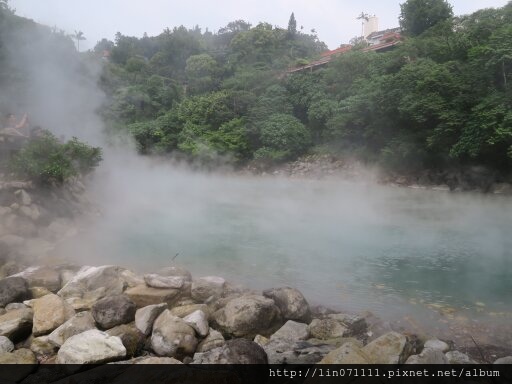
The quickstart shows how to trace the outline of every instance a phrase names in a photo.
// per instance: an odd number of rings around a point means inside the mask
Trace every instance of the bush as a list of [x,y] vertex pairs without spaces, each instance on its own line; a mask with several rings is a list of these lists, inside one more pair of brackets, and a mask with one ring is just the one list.
[[32,140],[15,155],[10,162],[9,167],[17,176],[28,178],[39,184],[61,184],[70,178],[79,174],[86,174],[93,170],[99,163],[102,159],[102,153],[101,148],[93,147],[81,142],[74,138],[66,143],[61,143],[55,136],[46,131],[41,137]]

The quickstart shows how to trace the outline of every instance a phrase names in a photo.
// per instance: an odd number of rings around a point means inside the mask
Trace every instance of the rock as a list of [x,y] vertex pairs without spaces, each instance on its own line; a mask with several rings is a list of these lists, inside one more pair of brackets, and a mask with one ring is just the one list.
[[195,334],[195,330],[182,319],[172,315],[169,310],[165,310],[158,316],[153,325],[153,330],[151,338],[151,346],[154,352],[161,356],[174,357],[184,355],[189,355],[193,354],[198,343]]
[[19,203],[23,205],[27,206],[32,204],[32,199],[28,193],[25,190],[22,189],[15,191],[15,193],[14,193],[18,198]]
[[371,359],[356,343],[348,342],[340,347],[328,353],[318,364],[371,364]]
[[361,350],[368,356],[370,356],[374,364],[400,364],[406,361],[410,353],[411,347],[406,337],[396,332],[389,332],[372,341]]
[[125,293],[136,305],[137,308],[147,307],[146,306],[158,304],[165,303],[171,306],[179,299],[180,295],[180,289],[170,289],[172,288],[164,289],[152,288],[145,285],[140,285],[135,287],[127,289]]
[[[0,267],[0,278],[4,278],[8,276],[10,276],[19,272],[25,268],[21,265],[11,260],[12,261],[7,261],[5,264]],[[1,247],[2,249],[3,245],[0,241],[0,249]],[[8,250],[7,253],[8,255]]]
[[458,351],[450,351],[445,354],[449,364],[477,364],[477,362],[476,362],[467,355]]
[[5,336],[13,341],[17,341],[18,339],[22,339],[30,334],[32,329],[33,317],[33,313],[32,309],[26,308],[22,309],[17,309],[9,311],[5,314],[0,316],[0,336]]
[[54,294],[50,294],[32,301],[32,307],[34,312],[33,323],[33,327],[32,331],[35,336],[43,335],[49,333],[64,323],[75,315],[74,309],[60,297]]
[[26,280],[20,277],[9,277],[4,279],[0,280],[0,307],[3,307],[10,303],[15,302],[20,302],[30,297],[30,292],[28,288],[28,285]]
[[160,304],[151,305],[141,308],[137,309],[135,315],[135,324],[138,330],[139,329],[146,337],[151,333],[155,319],[167,308],[167,304],[165,302]]
[[92,306],[91,313],[97,324],[104,329],[108,329],[121,324],[125,324],[135,320],[136,305],[131,299],[125,295],[114,295],[116,296],[111,296],[101,299]]
[[192,280],[192,276],[190,272],[184,268],[177,266],[173,266],[171,267],[166,267],[159,271],[161,276],[170,276],[181,277],[187,282],[191,282]]
[[33,299],[37,299],[52,293],[47,288],[41,287],[31,287],[33,288],[29,288],[31,295],[31,296]]
[[61,364],[100,364],[121,359],[126,356],[126,350],[120,338],[116,336],[110,336],[106,333],[98,330],[89,330],[82,333],[69,337],[59,349],[58,354],[57,362]]
[[34,205],[29,205],[31,206],[22,206],[19,208],[19,212],[23,215],[34,221],[37,221],[41,216],[41,212],[38,206]]
[[406,360],[405,364],[447,364],[448,360],[440,349],[424,348],[420,354],[411,356]]
[[102,266],[100,267],[82,267],[71,280],[66,283],[57,294],[65,299],[74,298],[82,299],[82,301],[74,301],[77,303],[84,303],[91,305],[96,301],[104,297],[122,294],[125,288],[128,284],[121,274],[125,269],[117,266]]
[[0,364],[4,365],[2,369],[1,376],[2,382],[8,383],[9,382],[18,382],[25,378],[37,368],[37,361],[33,353],[28,349],[22,348],[24,349],[19,349],[10,353],[4,353],[0,354]]
[[132,271],[125,269],[127,270],[122,270],[120,273],[120,277],[124,280],[128,287],[132,288],[133,287],[144,284],[144,279],[141,277],[137,275]]
[[145,339],[144,335],[137,329],[133,323],[131,324],[126,324],[120,325],[106,331],[107,334],[111,336],[116,336],[120,338],[127,351],[127,357],[131,358],[138,354],[142,349],[144,345]]
[[315,345],[306,341],[294,341],[286,339],[273,339],[262,346],[268,355],[269,364],[317,364],[320,360],[336,347],[326,344],[319,344]]
[[[25,309],[30,307],[28,306],[23,303],[9,303],[5,308],[6,311],[9,311],[17,309]],[[33,301],[31,300],[29,300],[27,301],[24,302],[30,303]]]
[[288,287],[281,288],[275,288],[263,291],[263,296],[272,299],[280,310],[282,315],[285,320],[293,320],[301,322],[309,322],[311,314],[309,305],[302,293],[296,289]]
[[196,330],[198,336],[203,337],[207,336],[209,331],[208,318],[206,314],[202,310],[198,310],[183,318],[183,321]]
[[137,364],[183,364],[182,362],[176,359],[169,357],[156,357],[150,356],[152,357],[144,357],[136,362],[134,363]]
[[191,294],[193,299],[198,302],[206,302],[222,296],[226,282],[224,278],[213,276],[207,276],[205,277],[201,277],[192,281]]
[[10,352],[14,350],[14,345],[9,338],[8,338],[4,336],[0,336],[0,354],[2,353],[6,353]]
[[30,346],[30,350],[37,356],[43,357],[52,356],[57,353],[57,346],[50,342],[48,336],[39,336],[41,337],[36,337],[32,339]]
[[48,336],[49,341],[58,347],[59,347],[70,337],[79,334],[88,330],[95,329],[96,326],[94,318],[90,312],[79,312],[56,329]]
[[491,188],[491,191],[495,194],[505,194],[507,195],[512,194],[512,184],[506,183],[494,183]]
[[257,334],[264,334],[270,332],[276,320],[279,320],[279,310],[274,304],[273,300],[262,296],[252,295],[247,295],[230,300],[225,307],[214,313],[213,318],[218,327],[221,332],[238,337],[253,337]]
[[203,353],[196,353],[194,356],[193,364],[267,364],[268,362],[267,356],[263,348],[256,343],[245,339],[235,339],[227,341],[222,347],[213,349]]
[[51,292],[57,292],[61,287],[61,280],[60,273],[52,268],[46,267],[30,267],[17,274],[13,276],[15,276],[24,278],[27,282],[29,288],[38,287],[43,287],[47,289]]
[[346,336],[353,336],[360,335],[367,332],[368,326],[366,320],[362,317],[355,315],[346,314],[338,313],[328,314],[327,318],[338,321],[342,325],[347,328]]
[[440,340],[436,339],[432,339],[427,341],[424,343],[424,349],[431,349],[438,350],[444,353],[448,351],[449,351],[450,348],[448,344]]
[[267,345],[270,341],[270,339],[265,337],[261,335],[256,335],[253,341],[257,343],[258,344],[263,347]]
[[337,320],[330,318],[323,319],[313,319],[308,328],[310,333],[312,337],[319,339],[326,340],[341,337],[347,337],[350,333],[347,327],[341,322]]
[[495,364],[512,364],[512,356],[506,356],[508,357],[503,357],[498,359],[493,363]]
[[284,339],[296,341],[309,339],[309,332],[307,324],[299,323],[292,320],[288,320],[283,326],[270,337],[271,340],[276,339]]
[[179,317],[185,317],[190,314],[198,310],[202,310],[205,314],[209,315],[209,310],[207,305],[205,304],[186,304],[188,305],[184,305],[171,308],[170,310],[172,315]]
[[197,347],[197,352],[199,353],[208,351],[216,348],[221,347],[225,344],[225,340],[221,333],[215,330],[210,328],[209,332],[205,339],[200,342]]
[[147,286],[155,288],[171,288],[178,289],[182,288],[185,282],[184,278],[180,276],[162,276],[155,274],[144,274],[144,280]]

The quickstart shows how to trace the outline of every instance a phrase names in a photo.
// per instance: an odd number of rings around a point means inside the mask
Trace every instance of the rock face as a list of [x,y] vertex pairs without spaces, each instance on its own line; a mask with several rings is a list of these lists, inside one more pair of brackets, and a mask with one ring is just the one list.
[[363,349],[367,356],[371,356],[372,362],[376,364],[399,364],[404,363],[410,353],[411,347],[406,337],[396,332],[389,332],[367,344]]
[[201,277],[193,280],[191,290],[191,294],[193,299],[198,302],[203,303],[222,296],[226,282],[223,278],[215,276],[208,276],[204,277]]
[[72,299],[77,307],[81,305],[84,308],[88,308],[98,300],[104,297],[109,296],[122,294],[125,288],[128,284],[121,274],[125,269],[117,266],[103,266],[99,267],[82,267],[71,280],[66,283],[57,294],[65,299]]
[[147,286],[155,288],[171,288],[178,289],[182,288],[185,282],[185,278],[180,276],[163,276],[156,274],[144,274],[144,280]]
[[16,276],[24,278],[28,283],[28,288],[38,287],[42,287],[47,289],[51,292],[57,292],[61,287],[61,280],[59,272],[51,268],[47,267],[31,267],[15,275]]
[[106,333],[96,330],[90,330],[71,337],[66,340],[59,350],[57,361],[62,364],[100,364],[121,359],[126,356],[126,350],[120,338],[115,336],[110,336]]
[[93,317],[99,326],[103,329],[108,329],[118,325],[128,323],[134,320],[136,309],[135,303],[125,295],[117,295],[106,297],[100,300],[93,305],[91,311]]
[[11,340],[15,341],[29,335],[32,329],[33,317],[33,313],[32,309],[26,308],[22,308],[9,311],[3,315],[0,316],[0,336],[6,336]]
[[10,303],[15,302],[20,302],[24,300],[29,298],[30,292],[28,286],[27,281],[21,277],[9,277],[4,279],[0,280],[0,307],[3,307]]
[[10,352],[14,350],[14,345],[8,338],[4,336],[0,336],[0,353],[6,353]]
[[249,337],[253,337],[257,334],[263,334],[268,333],[273,324],[279,317],[279,310],[274,304],[273,300],[265,297],[254,295],[247,295],[230,300],[225,307],[214,313],[214,322],[218,325],[218,329],[222,332],[231,335],[239,337],[244,336]]
[[449,362],[447,358],[443,353],[442,350],[429,348],[424,348],[420,354],[411,356],[406,360],[406,364],[446,364]]
[[221,347],[213,349],[204,353],[196,353],[194,356],[193,364],[267,364],[268,361],[266,353],[261,346],[254,342],[244,339],[235,339],[227,342]]
[[168,288],[164,289],[160,288],[155,288],[149,287],[145,285],[139,285],[132,288],[127,289],[125,293],[136,305],[137,308],[147,307],[146,306],[158,304],[165,303],[169,305],[173,305],[180,297],[180,289]]
[[210,328],[208,336],[207,336],[198,344],[197,348],[197,352],[206,352],[213,349],[220,347],[221,347],[225,344],[225,340],[221,333],[215,330]]
[[173,357],[193,354],[198,343],[195,330],[182,319],[172,315],[168,310],[164,310],[155,321],[153,326],[153,330],[151,338],[151,346],[154,352],[161,356]]
[[79,312],[56,329],[51,333],[48,338],[50,342],[59,347],[70,337],[79,334],[88,330],[95,329],[96,325],[93,317],[90,312]]
[[33,329],[32,331],[35,336],[43,335],[49,333],[64,323],[69,319],[75,315],[74,309],[60,297],[54,294],[50,294],[38,299],[32,300],[32,307],[34,312],[33,323]]
[[208,317],[204,312],[200,310],[196,310],[196,311],[190,314],[183,318],[183,321],[192,327],[196,332],[198,336],[203,337],[207,336],[209,331]]
[[271,336],[270,340],[279,339],[283,339],[297,341],[301,340],[305,340],[309,338],[309,332],[307,324],[299,323],[292,320],[288,320],[282,327]]
[[167,303],[163,303],[159,304],[151,305],[138,309],[135,314],[135,325],[143,334],[147,336],[152,332],[153,324],[156,319],[167,307]]
[[309,305],[302,293],[295,288],[285,287],[280,288],[275,288],[263,291],[263,296],[270,298],[275,302],[276,306],[280,309],[282,317],[286,320],[293,320],[301,322],[309,322],[311,314]]

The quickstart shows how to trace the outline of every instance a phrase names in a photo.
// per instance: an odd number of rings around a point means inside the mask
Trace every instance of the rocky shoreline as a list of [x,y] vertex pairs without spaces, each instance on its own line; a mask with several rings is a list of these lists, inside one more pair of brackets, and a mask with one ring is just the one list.
[[[184,268],[172,266],[151,274],[140,275],[119,266],[81,267],[73,265],[31,267],[0,280],[0,364],[100,364],[114,362],[133,364],[189,364],[373,364],[471,364],[482,362],[457,350],[450,342],[394,332],[377,334],[364,317],[311,308],[301,292],[291,287],[280,287],[257,292],[231,284],[219,276],[194,277]],[[512,363],[512,356],[498,358],[494,363]]]

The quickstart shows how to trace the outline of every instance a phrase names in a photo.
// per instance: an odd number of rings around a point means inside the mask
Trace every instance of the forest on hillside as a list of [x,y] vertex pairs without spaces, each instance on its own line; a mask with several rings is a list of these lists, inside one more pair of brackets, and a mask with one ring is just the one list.
[[[165,30],[158,36],[131,37],[118,33],[113,41],[102,39],[91,52],[81,53],[82,59],[104,61],[100,84],[107,97],[101,113],[111,133],[128,132],[134,137],[140,153],[150,155],[178,155],[210,162],[218,158],[240,165],[255,162],[271,164],[292,160],[306,153],[327,153],[354,158],[401,172],[416,172],[427,169],[442,169],[480,165],[509,178],[512,161],[512,1],[500,9],[483,9],[469,15],[455,16],[446,0],[406,0],[396,21],[402,28],[403,41],[393,50],[381,53],[363,51],[364,43],[360,41],[350,52],[340,56],[322,69],[286,75],[286,69],[315,60],[326,48],[313,30],[306,34],[292,15],[285,29],[262,22],[254,26],[242,20],[233,21],[215,33],[180,26]],[[28,24],[4,8],[1,14],[0,27]],[[48,28],[47,33],[59,39],[59,49],[70,51],[71,38]],[[14,82],[14,70],[0,73],[0,83]],[[9,28],[9,37],[16,29]]]

